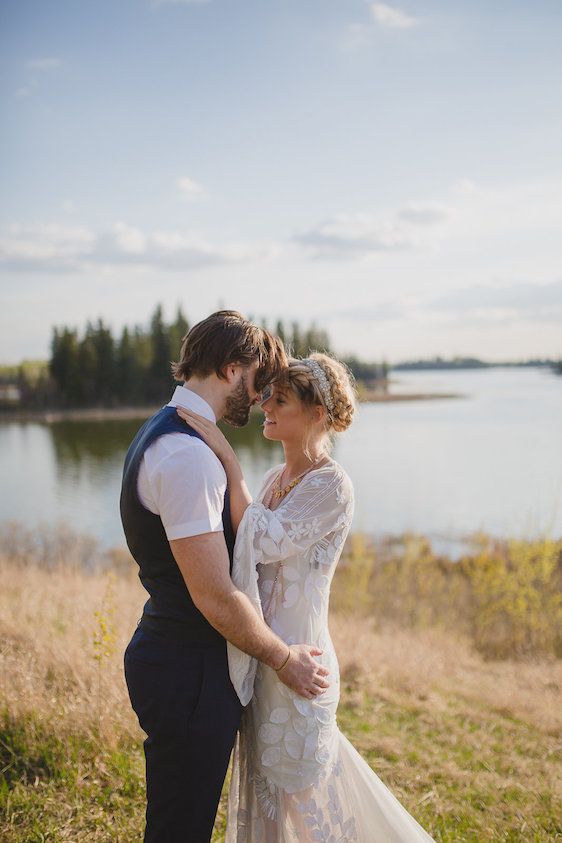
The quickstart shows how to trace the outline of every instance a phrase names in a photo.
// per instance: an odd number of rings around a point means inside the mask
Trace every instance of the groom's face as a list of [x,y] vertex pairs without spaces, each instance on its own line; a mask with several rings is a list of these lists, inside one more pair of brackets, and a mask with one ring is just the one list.
[[230,394],[226,397],[225,410],[223,416],[223,420],[232,426],[237,427],[241,427],[247,424],[249,420],[251,406],[256,403],[261,399],[261,393],[258,393],[255,388],[255,377],[257,369],[257,363],[249,366],[240,367],[241,369],[240,378]]

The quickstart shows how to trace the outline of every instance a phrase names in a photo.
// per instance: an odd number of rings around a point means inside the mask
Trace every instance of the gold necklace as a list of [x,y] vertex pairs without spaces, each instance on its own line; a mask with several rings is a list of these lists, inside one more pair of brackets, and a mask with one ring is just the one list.
[[272,493],[278,500],[286,496],[304,477],[308,472],[312,470],[317,463],[323,458],[320,457],[311,464],[308,468],[295,478],[286,486],[282,490],[280,487],[280,482],[284,469],[282,469],[274,482],[272,489]]

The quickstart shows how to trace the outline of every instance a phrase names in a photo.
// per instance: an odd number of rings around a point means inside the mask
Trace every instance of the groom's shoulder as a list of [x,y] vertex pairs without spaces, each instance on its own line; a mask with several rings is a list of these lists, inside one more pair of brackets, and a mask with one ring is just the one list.
[[198,437],[178,432],[169,432],[161,435],[146,449],[144,456],[146,465],[149,471],[164,470],[168,467],[177,467],[180,463],[187,469],[209,472],[221,479],[224,475],[224,470],[220,461],[209,447]]

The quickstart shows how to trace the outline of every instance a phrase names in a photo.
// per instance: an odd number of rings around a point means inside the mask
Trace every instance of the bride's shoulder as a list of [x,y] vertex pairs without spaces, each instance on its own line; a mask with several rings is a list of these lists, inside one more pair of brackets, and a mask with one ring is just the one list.
[[353,487],[352,482],[349,476],[343,467],[332,458],[326,465],[322,466],[311,474],[316,474],[317,481],[323,485],[327,485],[348,488],[352,493]]

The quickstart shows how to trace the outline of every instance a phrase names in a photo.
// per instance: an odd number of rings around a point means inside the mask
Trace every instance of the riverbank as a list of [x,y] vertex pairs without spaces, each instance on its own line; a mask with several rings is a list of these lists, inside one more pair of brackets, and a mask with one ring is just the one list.
[[[92,421],[129,420],[146,419],[155,413],[161,407],[157,406],[148,407],[86,408],[64,409],[32,410],[4,409],[0,411],[0,422],[34,422],[49,424],[70,421]],[[461,398],[466,396],[455,393],[425,393],[397,394],[361,388],[358,399],[362,403],[379,403]]]
[[[356,569],[351,578],[335,576],[331,630],[340,662],[342,681],[339,726],[397,797],[438,841],[460,843],[530,840],[547,843],[562,834],[562,781],[560,757],[562,661],[553,659],[487,661],[455,627],[411,630],[400,625],[400,614],[393,624],[375,622],[359,599],[363,588],[360,547],[354,547]],[[105,843],[109,840],[131,843],[142,838],[144,800],[142,733],[131,710],[122,674],[122,654],[146,598],[132,563],[88,573],[78,566],[44,566],[30,553],[0,559],[0,669],[3,681],[0,691],[0,838],[7,843]],[[212,842],[224,840],[226,788]],[[347,600],[357,603],[351,611]]]

